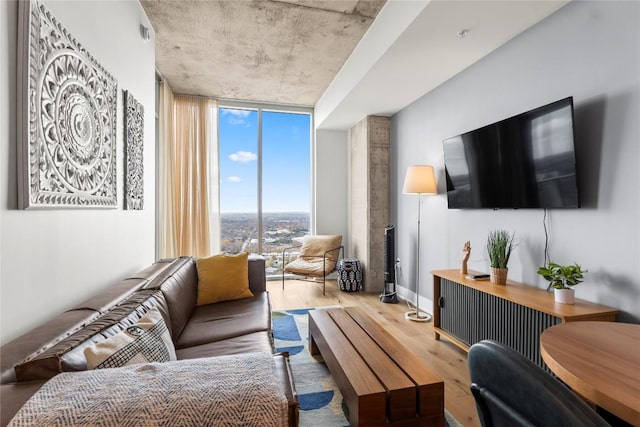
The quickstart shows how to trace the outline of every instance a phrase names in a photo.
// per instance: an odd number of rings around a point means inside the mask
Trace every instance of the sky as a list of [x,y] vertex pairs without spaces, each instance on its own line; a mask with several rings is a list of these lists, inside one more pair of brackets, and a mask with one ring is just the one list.
[[[310,115],[263,111],[262,115],[263,133],[262,138],[263,212],[310,212]],[[258,111],[220,108],[219,113],[220,208],[222,213],[239,212],[257,212],[258,148]]]

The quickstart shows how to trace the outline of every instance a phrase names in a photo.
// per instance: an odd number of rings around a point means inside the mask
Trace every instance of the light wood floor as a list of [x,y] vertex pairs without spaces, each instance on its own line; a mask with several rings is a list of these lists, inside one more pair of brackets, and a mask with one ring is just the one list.
[[322,284],[296,280],[285,281],[285,288],[283,292],[281,281],[268,281],[267,283],[273,310],[293,309],[337,305],[362,307],[397,339],[424,361],[431,369],[445,381],[445,407],[463,426],[480,426],[473,397],[469,388],[470,381],[467,365],[467,356],[464,352],[444,338],[440,341],[435,340],[432,322],[422,323],[409,321],[404,318],[404,314],[408,309],[406,302],[401,300],[399,304],[389,304],[381,303],[377,294],[360,292],[354,293],[342,292],[338,289],[335,281],[327,281],[326,296],[322,296]]

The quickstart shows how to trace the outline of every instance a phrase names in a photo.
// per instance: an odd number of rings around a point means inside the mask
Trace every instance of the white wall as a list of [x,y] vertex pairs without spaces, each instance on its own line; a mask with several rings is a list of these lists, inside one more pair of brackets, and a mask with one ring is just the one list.
[[348,228],[348,167],[349,163],[348,136],[348,131],[316,130],[315,139],[315,153],[314,176],[315,187],[314,194],[315,223],[314,228],[316,234],[342,234],[345,248],[345,255],[349,255]]
[[432,269],[459,268],[459,257],[464,241],[471,240],[472,250],[469,268],[488,272],[485,244],[488,231],[497,228],[515,230],[520,243],[509,265],[509,278],[545,289],[547,283],[536,275],[537,266],[543,263],[544,243],[543,210],[448,210],[447,205],[442,140],[567,96],[574,96],[578,177],[582,205],[580,210],[550,210],[550,258],[559,264],[577,262],[589,269],[586,282],[576,288],[577,297],[623,310],[619,320],[640,322],[640,156],[639,143],[640,15],[638,2],[592,2],[574,1],[395,115],[392,120],[392,221],[397,224],[397,251],[402,266],[401,285],[413,290],[417,209],[415,196],[401,194],[402,179],[407,166],[414,164],[433,164],[438,172],[439,196],[423,197],[420,268],[421,296],[432,298]]
[[[5,343],[110,285],[154,262],[155,198],[155,143],[154,82],[155,46],[153,32],[151,41],[144,44],[139,34],[140,23],[151,27],[139,3],[134,1],[115,2],[107,1],[78,2],[74,1],[45,1],[45,5],[70,32],[118,81],[117,155],[118,208],[106,210],[79,209],[71,210],[17,210],[16,107],[16,90],[17,2],[0,2],[0,158],[0,343]],[[143,211],[123,211],[123,151],[122,90],[128,90],[145,107],[144,158],[145,207]]]

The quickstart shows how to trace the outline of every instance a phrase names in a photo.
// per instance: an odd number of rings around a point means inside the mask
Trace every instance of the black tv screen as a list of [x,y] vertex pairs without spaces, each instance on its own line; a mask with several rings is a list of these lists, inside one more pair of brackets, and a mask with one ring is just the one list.
[[569,97],[495,123],[445,140],[443,144],[446,173],[448,205],[449,209],[472,208],[579,208],[579,202],[576,175],[574,144],[573,99]]

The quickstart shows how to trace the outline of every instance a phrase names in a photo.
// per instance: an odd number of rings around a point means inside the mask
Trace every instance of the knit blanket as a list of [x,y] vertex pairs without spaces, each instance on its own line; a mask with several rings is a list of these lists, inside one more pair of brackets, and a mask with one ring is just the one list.
[[288,401],[276,378],[273,355],[264,353],[251,354],[135,365],[117,368],[59,374],[46,383],[18,412],[9,425],[13,427],[24,426],[207,426],[264,426],[283,427],[287,425]]

